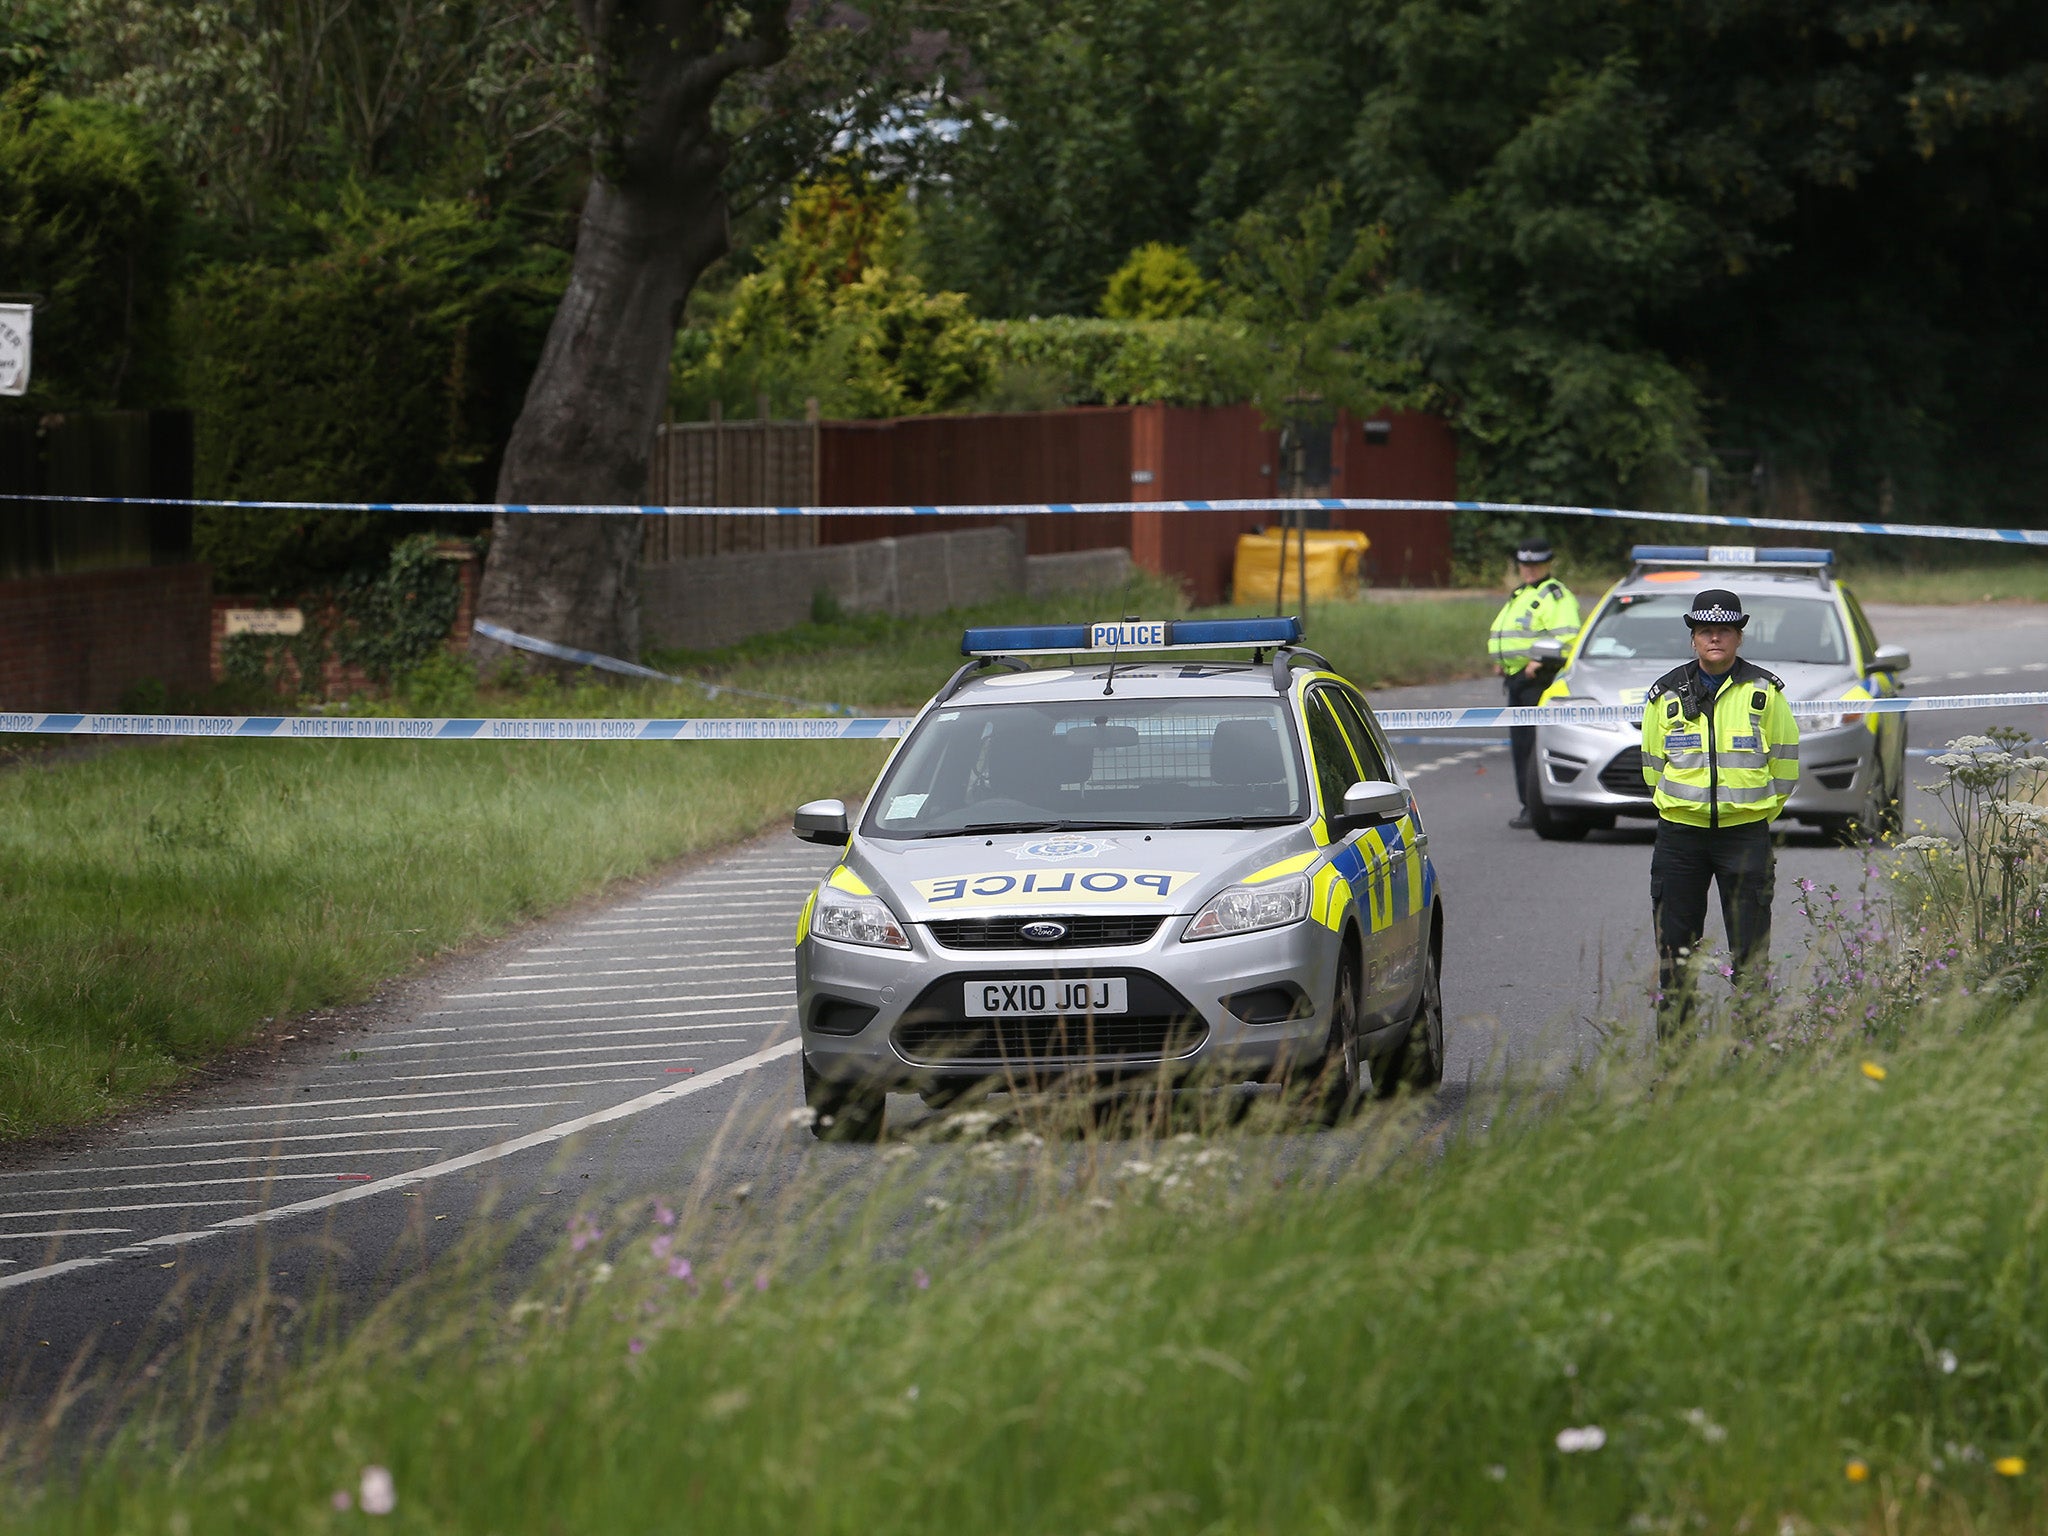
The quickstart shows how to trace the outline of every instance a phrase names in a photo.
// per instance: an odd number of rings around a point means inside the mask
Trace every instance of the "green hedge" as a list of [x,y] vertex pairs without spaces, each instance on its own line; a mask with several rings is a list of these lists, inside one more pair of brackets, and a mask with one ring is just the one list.
[[[299,260],[219,266],[201,274],[183,299],[177,324],[187,347],[187,389],[196,414],[197,479],[202,496],[302,500],[489,500],[502,453],[566,277],[565,255],[524,241],[516,228],[461,204],[441,203],[403,214],[358,212],[323,229],[325,249]],[[346,512],[305,515],[209,509],[196,521],[195,542],[223,588],[284,594],[329,581],[357,565],[381,563],[395,536],[409,530],[388,517]]]
[[105,104],[37,94],[32,81],[0,92],[0,290],[38,294],[31,381],[27,396],[0,400],[0,411],[37,416],[50,411],[161,404],[168,374],[168,288],[181,217],[179,194],[161,149],[137,113]]

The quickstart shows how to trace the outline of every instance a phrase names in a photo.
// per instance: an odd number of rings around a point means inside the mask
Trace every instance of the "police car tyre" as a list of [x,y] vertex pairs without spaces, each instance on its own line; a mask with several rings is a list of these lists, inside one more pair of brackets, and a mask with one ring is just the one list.
[[886,1121],[886,1093],[832,1082],[820,1077],[806,1056],[801,1063],[806,1104],[815,1116],[810,1127],[815,1138],[823,1141],[869,1143],[881,1141]]
[[1358,1032],[1358,980],[1356,963],[1347,952],[1340,966],[1332,1003],[1332,1022],[1329,1046],[1311,1089],[1310,1112],[1315,1123],[1328,1127],[1338,1126],[1354,1114],[1368,1085]]
[[1387,1070],[1375,1084],[1382,1097],[1388,1096],[1403,1082],[1417,1091],[1431,1091],[1441,1084],[1445,1063],[1445,1041],[1438,946],[1433,940],[1425,956],[1422,993],[1399,1055],[1398,1070]]
[[1532,827],[1540,839],[1548,841],[1581,841],[1591,828],[1591,823],[1583,817],[1552,811],[1543,798],[1540,756],[1532,754],[1527,773],[1526,804]]

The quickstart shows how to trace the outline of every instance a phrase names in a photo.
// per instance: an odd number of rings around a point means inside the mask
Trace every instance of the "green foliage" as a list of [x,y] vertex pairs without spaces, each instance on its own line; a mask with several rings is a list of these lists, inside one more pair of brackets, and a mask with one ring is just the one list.
[[988,376],[972,317],[960,293],[928,293],[913,264],[911,212],[904,194],[845,174],[803,184],[793,192],[778,237],[759,253],[760,269],[738,281],[706,332],[679,337],[672,398],[681,414],[700,415],[712,399],[741,410],[765,392],[775,411],[792,415],[813,397],[827,414],[860,417],[892,416],[941,410],[964,402],[982,387]]
[[325,205],[348,180],[381,180],[413,196],[487,199],[498,206],[527,199],[581,158],[595,115],[596,64],[585,52],[571,8],[538,0],[469,0],[465,3],[367,0],[309,10],[291,0],[188,0],[169,8],[155,0],[70,0],[64,11],[65,65],[72,76],[109,101],[133,106],[160,128],[205,211],[239,223],[245,236],[276,238],[295,204]]
[[[440,540],[432,534],[416,534],[398,540],[382,570],[362,566],[344,574],[332,588],[302,596],[305,625],[297,636],[238,635],[223,642],[223,670],[229,680],[274,692],[294,686],[299,694],[320,697],[325,666],[330,658],[359,670],[374,683],[385,684],[401,673],[410,677],[444,653],[459,604],[460,588],[453,564],[439,553]],[[445,680],[430,670],[422,686],[440,686]]]
[[920,202],[933,277],[996,316],[1090,310],[1118,262],[1143,241],[1183,244],[1214,269],[1247,213],[1287,222],[1315,188],[1336,180],[1355,224],[1386,227],[1387,355],[1412,360],[1462,434],[1469,490],[1517,498],[1675,504],[1707,441],[1760,456],[1780,484],[1848,512],[2009,520],[2031,517],[2048,444],[2030,425],[2048,411],[2048,237],[2048,12],[2026,0],[1973,5],[1657,5],[1601,0],[1475,5],[1446,0],[1056,0],[1040,7],[992,3],[956,25],[981,87],[956,147]]
[[1219,319],[1137,320],[1127,321],[1053,317],[1045,319],[984,322],[982,332],[990,357],[1000,367],[1029,374],[1056,385],[1059,404],[1134,404],[1158,402],[1191,405],[1215,405],[1243,401],[1262,361],[1260,343],[1243,325]]
[[[169,366],[166,332],[169,288],[181,216],[179,195],[162,151],[139,115],[110,105],[40,94],[31,80],[0,92],[0,289],[40,294],[29,394],[0,402],[0,409],[25,413],[159,403]],[[29,43],[10,45],[27,56]]]
[[[197,411],[197,478],[202,496],[302,500],[485,500],[564,280],[566,262],[558,251],[525,243],[516,228],[466,205],[443,203],[400,214],[356,206],[322,224],[323,251],[296,261],[215,266],[200,274],[186,296],[178,324],[187,344],[188,394]],[[195,542],[224,588],[292,596],[366,562],[380,565],[399,524],[383,515],[206,509],[195,520]]]
[[1175,319],[1206,312],[1213,307],[1216,286],[1206,278],[1184,248],[1154,241],[1138,247],[1108,281],[1100,307],[1102,316],[1112,319],[1139,320]]

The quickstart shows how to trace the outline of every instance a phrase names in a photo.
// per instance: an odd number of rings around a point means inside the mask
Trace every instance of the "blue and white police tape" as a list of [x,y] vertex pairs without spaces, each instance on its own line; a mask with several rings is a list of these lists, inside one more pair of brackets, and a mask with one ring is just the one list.
[[1063,503],[848,506],[704,506],[617,504],[492,504],[452,502],[248,501],[194,498],[126,497],[0,493],[0,500],[109,505],[427,514],[586,515],[691,517],[1018,516],[1152,512],[1286,513],[1306,508],[1331,511],[1461,511],[1517,515],[1564,516],[1719,527],[1940,539],[2048,547],[2048,529],[2008,529],[1904,523],[1758,517],[1553,504],[1360,498],[1261,498]]
[[606,718],[514,718],[161,715],[0,712],[0,733],[261,739],[460,741],[759,741],[885,739],[901,736],[910,721],[906,717]]
[[667,673],[607,655],[574,648],[517,632],[484,620],[474,622],[473,632],[504,645],[559,660],[634,677],[692,687],[703,691],[707,698],[716,699],[722,695],[760,700],[838,715],[857,716],[863,712],[855,706],[807,700],[703,681]]
[[[885,739],[903,736],[912,717],[614,718],[515,718],[154,715],[0,712],[0,734],[93,735],[275,739],[353,739],[467,741],[698,741]],[[1634,727],[1641,721],[1642,705],[1472,706],[1378,711],[1377,718],[1388,732],[1438,731],[1490,726],[1591,724]],[[1860,700],[1822,700],[1791,703],[1793,715],[1805,719],[1867,714],[1909,714],[1965,710],[2006,710],[2048,706],[2048,691]]]
[[[1577,725],[1640,726],[1644,705],[1627,705],[1472,706],[1437,709],[1390,709],[1375,712],[1385,731],[1430,731],[1492,726]],[[1805,720],[1867,714],[1910,714],[1961,710],[2014,709],[2048,705],[2048,692],[1798,701],[1788,705],[1795,718]]]

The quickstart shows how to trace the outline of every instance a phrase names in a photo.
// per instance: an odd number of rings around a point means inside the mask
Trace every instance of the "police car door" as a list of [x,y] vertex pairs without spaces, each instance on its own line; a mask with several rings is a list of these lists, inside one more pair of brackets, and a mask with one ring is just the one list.
[[[1374,830],[1363,840],[1384,855],[1373,920],[1386,922],[1391,934],[1387,987],[1397,1019],[1410,1017],[1421,986],[1433,895],[1427,849],[1428,837],[1410,796],[1410,810],[1392,824]],[[1406,790],[1409,784],[1362,700],[1350,688],[1332,687],[1329,698],[1359,761],[1363,777],[1397,783]]]
[[[1377,829],[1355,830],[1333,840],[1328,852],[1329,863],[1348,886],[1357,913],[1363,951],[1362,1004],[1368,1025],[1378,1026],[1397,1016],[1394,978],[1400,972],[1399,936],[1389,919],[1392,904],[1381,896],[1390,874],[1390,859]],[[1320,683],[1309,690],[1304,703],[1319,792],[1326,820],[1339,815],[1344,794],[1353,783],[1380,775],[1365,772],[1351,747],[1334,707],[1335,688]]]

